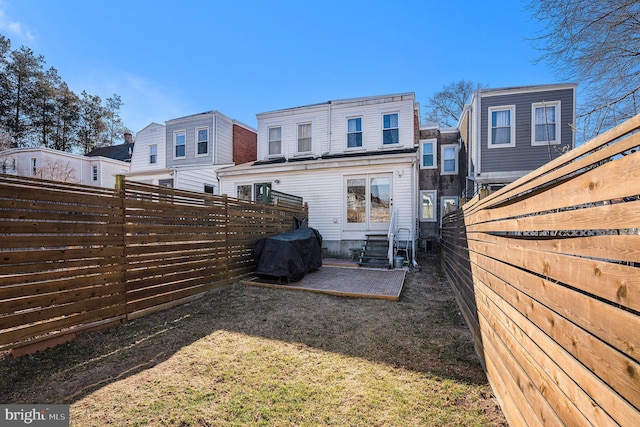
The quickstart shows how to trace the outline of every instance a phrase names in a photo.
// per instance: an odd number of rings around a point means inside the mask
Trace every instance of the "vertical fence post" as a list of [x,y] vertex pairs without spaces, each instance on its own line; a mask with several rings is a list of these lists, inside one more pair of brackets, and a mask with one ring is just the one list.
[[127,288],[126,280],[127,276],[126,243],[126,216],[124,199],[125,201],[125,176],[120,174],[116,176],[115,186],[117,201],[117,205],[119,212],[117,216],[120,223],[120,232],[121,236],[120,243],[120,259],[119,263],[120,267],[120,276],[122,296],[120,300],[122,305],[122,312],[124,312],[125,316],[123,320],[127,323],[128,319]]
[[230,238],[229,225],[230,221],[229,214],[229,202],[227,193],[222,195],[224,206],[224,214],[225,252],[225,281],[228,286],[230,283],[230,269],[231,265],[230,254]]

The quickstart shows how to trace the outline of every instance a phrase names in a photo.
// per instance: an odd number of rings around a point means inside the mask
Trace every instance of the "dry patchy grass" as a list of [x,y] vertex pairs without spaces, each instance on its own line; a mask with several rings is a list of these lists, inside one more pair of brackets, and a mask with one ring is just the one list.
[[422,272],[409,273],[399,302],[345,298],[312,293],[231,285],[210,293],[196,301],[113,328],[84,335],[69,343],[35,355],[15,359],[7,356],[0,361],[0,401],[11,403],[71,403],[71,425],[82,426],[124,425],[221,426],[273,425],[278,426],[399,426],[416,425],[439,426],[481,426],[506,425],[475,354],[470,335],[458,311],[451,292],[434,259],[424,260]]

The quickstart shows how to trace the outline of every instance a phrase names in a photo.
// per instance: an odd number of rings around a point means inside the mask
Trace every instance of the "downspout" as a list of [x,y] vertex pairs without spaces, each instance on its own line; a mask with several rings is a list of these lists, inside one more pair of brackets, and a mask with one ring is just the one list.
[[328,100],[328,114],[327,139],[328,137],[327,144],[327,152],[331,154],[331,133],[332,113],[332,102]]
[[[412,241],[412,260],[411,264],[414,268],[418,266],[416,259],[416,241],[418,234],[418,223],[417,218],[419,218],[418,206],[416,195],[418,195],[416,189],[420,187],[418,187],[418,178],[417,167],[418,163],[415,157],[412,163],[412,183],[411,194],[413,195],[412,200],[412,211],[414,212],[413,221],[412,233],[411,237]],[[419,153],[419,150],[416,152]]]

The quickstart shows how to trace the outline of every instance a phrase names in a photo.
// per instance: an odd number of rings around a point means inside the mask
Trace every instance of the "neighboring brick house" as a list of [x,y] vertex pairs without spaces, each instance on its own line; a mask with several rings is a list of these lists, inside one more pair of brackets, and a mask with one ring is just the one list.
[[442,217],[451,209],[455,209],[460,203],[460,196],[464,187],[464,178],[466,174],[466,153],[460,143],[460,134],[457,128],[440,128],[436,125],[419,127],[419,202],[418,206],[419,236],[419,248],[430,251],[435,249],[435,245],[439,242]]
[[233,163],[237,164],[241,164],[257,160],[257,135],[256,131],[243,125],[236,121],[233,121]]
[[152,123],[137,133],[132,160],[131,172],[127,174],[127,178],[136,181],[193,191],[219,194],[217,170],[222,167],[231,166],[256,160],[257,132],[252,127],[232,119],[217,111],[206,112],[169,120],[163,125]]

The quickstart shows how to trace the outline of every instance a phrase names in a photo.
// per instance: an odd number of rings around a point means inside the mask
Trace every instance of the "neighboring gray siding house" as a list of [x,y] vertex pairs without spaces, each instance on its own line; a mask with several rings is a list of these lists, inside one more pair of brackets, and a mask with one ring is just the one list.
[[166,121],[164,126],[153,122],[138,133],[132,159],[131,172],[126,176],[131,180],[166,186],[191,191],[219,194],[219,185],[216,171],[220,168],[233,165],[237,162],[243,162],[256,159],[256,146],[257,134],[256,130],[217,111],[211,111]]
[[468,153],[466,194],[469,198],[481,188],[496,189],[512,182],[575,147],[575,135],[572,127],[575,123],[576,99],[576,83],[514,87],[495,89],[481,89],[473,94],[471,102],[464,108],[459,124],[463,144]]

